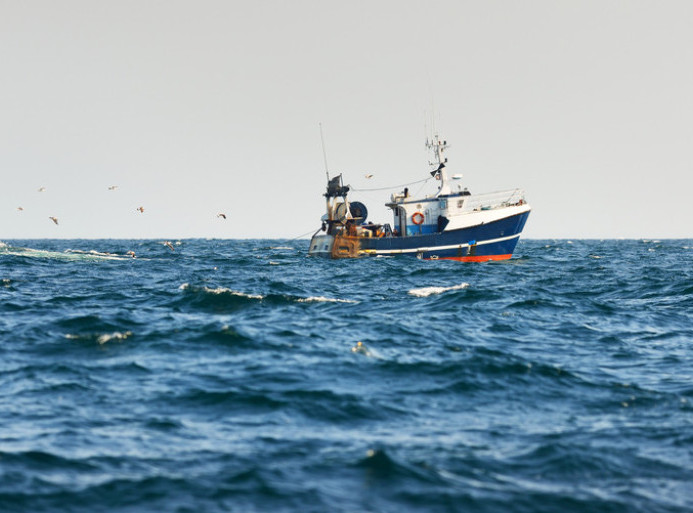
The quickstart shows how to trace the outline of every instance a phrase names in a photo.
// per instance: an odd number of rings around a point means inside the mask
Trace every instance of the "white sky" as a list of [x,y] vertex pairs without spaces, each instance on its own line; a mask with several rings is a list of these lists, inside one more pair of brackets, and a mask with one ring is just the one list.
[[[329,169],[356,187],[387,187],[428,177],[424,122],[434,109],[438,131],[451,145],[448,170],[463,174],[472,193],[523,187],[533,209],[523,237],[693,237],[693,2],[688,0],[342,1],[0,0],[0,238],[126,238],[149,237],[292,238],[318,228],[324,209],[325,172],[318,124],[323,124]],[[364,196],[373,220],[391,222],[385,191]],[[56,227],[47,216],[60,218]]]

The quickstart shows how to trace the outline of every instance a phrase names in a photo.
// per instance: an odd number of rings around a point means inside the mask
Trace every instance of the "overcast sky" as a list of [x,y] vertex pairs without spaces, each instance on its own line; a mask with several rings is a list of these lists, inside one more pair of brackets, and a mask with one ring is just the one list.
[[[451,147],[447,154],[451,173],[461,173],[472,193],[522,187],[533,209],[523,235],[528,238],[693,237],[693,2],[688,0],[342,1],[0,0],[0,238],[128,238],[147,237],[292,238],[317,229],[324,210],[325,173],[319,125],[323,126],[329,171],[357,188],[390,187],[427,178],[429,156],[423,145],[431,117]],[[355,195],[367,204],[373,221],[392,221],[385,204],[391,190]]]

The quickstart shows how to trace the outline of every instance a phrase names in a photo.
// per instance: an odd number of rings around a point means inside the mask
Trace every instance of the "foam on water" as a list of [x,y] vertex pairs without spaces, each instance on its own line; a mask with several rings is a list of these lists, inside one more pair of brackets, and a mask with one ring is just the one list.
[[431,286],[412,289],[408,290],[408,294],[418,297],[426,297],[432,295],[441,294],[453,290],[459,290],[468,288],[470,286],[469,283],[461,283],[461,284],[450,286]]
[[103,334],[98,336],[97,341],[100,344],[104,344],[112,340],[121,341],[126,339],[132,335],[132,331],[126,331],[124,332],[115,332],[108,334]]
[[100,344],[104,344],[113,340],[118,341],[122,341],[132,336],[134,334],[130,331],[119,332],[117,331],[112,333],[94,334],[78,334],[68,333],[64,335],[65,338],[71,340],[95,340]]
[[[259,294],[252,294],[238,291],[225,287],[219,287],[213,288],[205,286],[194,286],[188,283],[183,283],[178,289],[185,291],[202,291],[209,294],[216,295],[226,295],[237,296],[243,298],[259,300],[267,299],[270,296]],[[280,295],[289,301],[294,301],[298,303],[357,303],[358,301],[346,299],[334,298],[330,298],[322,296],[300,297],[294,296]]]
[[265,296],[258,294],[250,294],[230,289],[231,288],[221,287],[211,288],[206,286],[198,287],[193,286],[188,283],[184,283],[178,287],[181,290],[201,290],[207,293],[217,295],[221,295],[225,294],[242,297],[250,299],[264,299]]
[[329,298],[321,296],[316,297],[296,298],[297,302],[306,303],[316,302],[317,303],[323,302],[330,303],[358,303],[358,301],[345,299],[333,298]]
[[133,257],[129,255],[122,255],[104,252],[100,252],[95,250],[88,250],[88,251],[68,249],[63,253],[67,254],[82,255],[98,259],[115,260],[128,260]]
[[44,259],[53,259],[71,261],[78,261],[83,260],[87,261],[108,260],[128,260],[132,257],[128,255],[122,255],[92,250],[82,250],[66,249],[63,251],[56,251],[23,247],[14,247],[0,242],[0,254],[11,256],[19,256]]

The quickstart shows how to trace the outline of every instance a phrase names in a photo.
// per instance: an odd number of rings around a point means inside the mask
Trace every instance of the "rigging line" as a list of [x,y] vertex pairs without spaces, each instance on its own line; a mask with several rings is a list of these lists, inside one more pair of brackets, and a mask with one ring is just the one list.
[[419,187],[418,191],[412,196],[417,197],[418,197],[423,189],[424,185],[421,185],[421,187]]
[[394,186],[380,188],[358,189],[350,185],[351,190],[357,192],[363,192],[378,191],[394,189],[398,188],[412,185],[420,183],[427,182],[433,178],[426,178],[426,179]]
[[322,227],[320,227],[316,230],[312,230],[310,231],[295,237],[291,239],[287,239],[290,241],[293,241],[300,238],[304,237],[311,234],[314,234],[321,230]]

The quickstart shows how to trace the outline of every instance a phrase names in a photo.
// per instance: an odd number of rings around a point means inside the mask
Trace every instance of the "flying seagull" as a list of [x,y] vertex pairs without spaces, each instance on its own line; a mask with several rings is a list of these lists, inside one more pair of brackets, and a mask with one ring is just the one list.
[[17,208],[18,211],[22,211],[24,210],[23,207],[20,206],[18,207]]
[[57,226],[58,224],[58,218],[57,218],[53,216],[49,216],[49,220],[50,218]]
[[227,218],[226,214],[222,213],[218,213],[220,214],[217,214],[217,218],[218,217],[225,219]]
[[136,209],[136,210],[140,212],[141,213],[145,212],[144,211],[144,208],[141,206]]
[[373,177],[375,175],[371,174],[366,174],[365,177],[367,179],[369,179]]
[[47,189],[46,188],[42,186],[42,188],[41,186],[38,190],[38,192],[43,192]]
[[119,187],[116,185],[112,185],[108,187],[109,188],[107,189],[112,191],[117,189]]
[[172,251],[175,251],[175,249],[171,242],[169,241],[165,241],[163,244],[167,247]]

